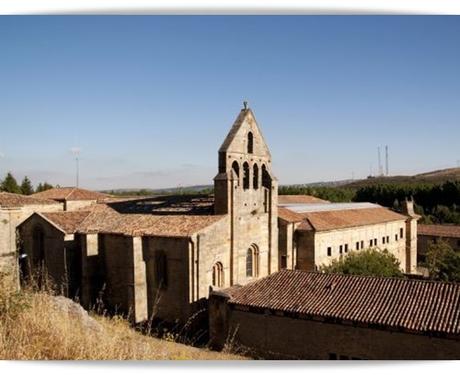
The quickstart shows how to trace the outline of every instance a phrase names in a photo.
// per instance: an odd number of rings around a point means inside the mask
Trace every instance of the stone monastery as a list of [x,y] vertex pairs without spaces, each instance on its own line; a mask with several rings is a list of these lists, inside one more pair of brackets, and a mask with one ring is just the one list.
[[[315,295],[327,299],[320,279],[309,275],[320,275],[317,268],[354,251],[358,252],[368,248],[385,249],[397,256],[404,274],[417,274],[417,217],[411,201],[405,202],[402,214],[371,203],[350,203],[336,204],[307,196],[278,196],[278,183],[272,168],[272,157],[252,110],[244,105],[218,152],[218,169],[214,181],[214,196],[187,195],[124,199],[76,188],[56,188],[27,197],[0,192],[0,264],[14,264],[18,253],[20,274],[25,278],[44,267],[64,294],[72,298],[78,296],[83,306],[90,307],[101,297],[108,308],[128,313],[134,323],[143,322],[153,317],[167,321],[185,323],[194,313],[213,301],[210,310],[211,334],[217,347],[223,342],[222,332],[230,332],[232,324],[260,328],[260,332],[242,331],[241,342],[257,347],[255,340],[276,340],[271,336],[263,336],[266,314],[271,310],[280,319],[287,316],[292,319],[286,303],[277,304],[277,293],[281,290],[286,301],[302,292],[298,283],[289,298],[290,283],[302,282],[305,288],[319,288]],[[345,283],[356,289],[351,298],[359,299],[359,285],[364,288],[366,281],[350,283],[338,278],[329,285],[332,291],[335,284]],[[333,358],[338,353],[318,347],[315,358]],[[301,346],[286,355],[305,356],[309,349]],[[459,325],[459,305],[450,316]],[[360,348],[359,358],[372,358],[372,354]],[[281,344],[269,349],[278,353],[289,346]],[[403,280],[400,289],[411,288],[410,280]],[[309,299],[302,298],[296,306],[309,303]],[[249,306],[254,306],[255,312],[248,319]],[[377,352],[387,358],[393,358],[392,353]],[[350,298],[339,294],[335,290],[334,298]],[[390,290],[383,285],[378,293]],[[344,340],[355,339],[347,333]],[[239,311],[229,313],[238,305]],[[454,339],[459,340],[458,333],[454,332]]]

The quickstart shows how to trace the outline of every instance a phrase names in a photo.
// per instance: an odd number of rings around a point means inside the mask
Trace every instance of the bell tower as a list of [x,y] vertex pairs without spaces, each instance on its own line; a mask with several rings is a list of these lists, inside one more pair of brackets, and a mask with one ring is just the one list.
[[[229,214],[231,244],[230,267],[232,271],[230,276],[231,284],[240,283],[259,277],[265,276],[278,270],[278,258],[277,197],[278,187],[276,178],[273,176],[271,155],[252,111],[244,101],[244,105],[218,152],[218,173],[214,180],[215,194],[215,214]],[[253,251],[253,257],[249,258],[248,251]],[[249,267],[253,268],[252,274]]]

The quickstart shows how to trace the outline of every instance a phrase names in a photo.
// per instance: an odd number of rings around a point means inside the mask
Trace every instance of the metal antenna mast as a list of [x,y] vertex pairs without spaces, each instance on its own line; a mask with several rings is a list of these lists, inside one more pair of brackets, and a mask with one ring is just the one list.
[[71,151],[75,158],[76,166],[76,186],[78,189],[79,185],[79,157],[81,149],[78,147],[73,147],[72,146]]
[[378,147],[378,174],[380,177],[383,173],[382,172],[381,155],[380,151],[380,147]]
[[386,158],[386,176],[389,176],[389,158],[388,145],[385,146]]

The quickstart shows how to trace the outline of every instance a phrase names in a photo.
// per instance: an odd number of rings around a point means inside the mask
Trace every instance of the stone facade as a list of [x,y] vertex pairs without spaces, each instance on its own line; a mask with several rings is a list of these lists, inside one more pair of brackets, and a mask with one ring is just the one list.
[[[56,203],[54,204],[33,204],[14,207],[4,207],[0,206],[0,270],[8,270],[6,271],[17,273],[17,249],[18,242],[17,231],[17,227],[35,212],[54,212],[63,210],[62,204]],[[16,274],[14,279],[19,280],[18,274]]]
[[210,303],[211,337],[218,338],[221,345],[234,344],[234,349],[247,350],[254,355],[267,359],[292,359],[315,360],[346,359],[389,360],[458,360],[460,351],[460,341],[407,333],[389,331],[355,326],[313,321],[253,312],[236,310],[217,303],[213,296]]
[[45,272],[51,279],[57,290],[67,296],[73,296],[76,291],[76,287],[80,278],[79,253],[74,238],[74,234],[67,234],[52,225],[40,215],[35,214],[31,216],[19,226],[19,235],[21,239],[20,251],[22,256],[26,255],[21,263],[23,274],[28,275],[32,273]]
[[165,320],[185,322],[189,316],[202,307],[209,294],[210,287],[216,289],[243,284],[278,271],[277,182],[272,173],[270,153],[251,110],[246,108],[241,112],[219,151],[219,169],[215,180],[214,214],[219,219],[192,234],[160,236],[144,235],[139,238],[127,235],[116,235],[100,232],[97,237],[91,233],[79,233],[82,258],[82,302],[89,307],[99,293],[95,290],[105,284],[104,294],[106,305],[124,312],[132,312],[136,323],[153,317]]
[[[292,221],[286,220],[280,217],[279,222],[279,255],[280,268],[297,269],[312,271],[316,270],[321,266],[328,266],[335,260],[348,255],[350,252],[373,248],[388,251],[396,257],[400,263],[402,273],[415,274],[417,270],[417,223],[418,217],[413,213],[412,202],[407,202],[405,208],[404,215],[394,214],[388,209],[381,207],[376,209],[372,215],[377,219],[368,223],[363,220],[355,225],[342,227],[338,224],[328,226],[330,229],[317,229],[309,222],[308,227],[294,217]],[[325,214],[320,220],[327,220],[327,213],[340,212],[340,219],[361,215],[359,210],[337,210],[337,206],[330,205],[330,211],[327,210],[328,205],[320,208],[319,215]],[[363,209],[363,215],[373,210]],[[331,222],[338,219],[338,217],[330,217]],[[382,215],[381,221],[378,216]]]

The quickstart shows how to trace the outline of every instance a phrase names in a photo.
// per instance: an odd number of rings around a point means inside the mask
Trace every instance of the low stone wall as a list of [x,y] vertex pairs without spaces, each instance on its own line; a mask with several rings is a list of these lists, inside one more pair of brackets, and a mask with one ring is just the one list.
[[400,332],[393,332],[372,328],[299,319],[273,314],[269,312],[254,312],[238,310],[233,305],[228,305],[226,296],[211,294],[209,312],[211,343],[213,347],[220,349],[226,345],[237,350],[249,350],[253,355],[269,359],[293,359],[316,360],[341,359],[396,360],[460,360],[460,338],[453,339],[430,337],[422,335]]

